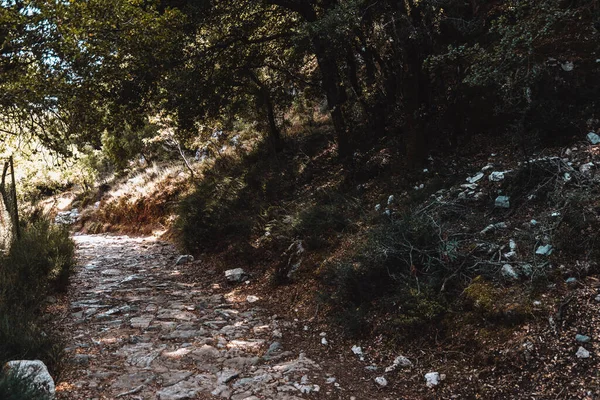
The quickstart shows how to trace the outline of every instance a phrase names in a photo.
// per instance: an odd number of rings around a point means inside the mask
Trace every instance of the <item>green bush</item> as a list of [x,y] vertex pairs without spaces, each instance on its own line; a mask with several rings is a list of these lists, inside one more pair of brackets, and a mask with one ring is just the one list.
[[22,232],[20,239],[14,241],[7,255],[0,260],[0,309],[17,307],[27,310],[36,308],[51,288],[61,291],[66,290],[69,276],[74,265],[74,246],[65,227],[53,225],[46,219],[41,219],[33,223],[26,225]]
[[218,179],[214,178],[208,178],[199,183],[194,192],[182,200],[179,206],[178,217],[176,224],[179,233],[178,238],[183,247],[191,251],[204,251],[213,250],[234,239],[242,240],[251,234],[253,223],[252,215],[245,202],[246,198],[242,195],[246,186],[243,179],[226,177]]
[[57,336],[42,329],[39,317],[32,311],[25,313],[17,313],[4,310],[0,312],[0,362],[2,365],[8,361],[18,359],[39,359],[43,361],[52,372],[58,370],[61,362],[62,350],[62,346],[60,341]]
[[52,225],[47,219],[41,218],[24,224],[20,239],[14,240],[8,253],[0,257],[0,365],[12,359],[41,359],[51,369],[56,369],[60,361],[61,347],[55,337],[43,329],[40,319],[40,307],[47,296],[58,291],[66,291],[74,264],[74,246],[65,227]]
[[30,384],[29,382],[18,377],[17,372],[9,371],[0,375],[0,399],[5,400],[50,400],[50,395]]
[[323,277],[330,290],[330,301],[343,311],[338,314],[346,317],[339,319],[351,334],[364,331],[366,322],[367,309],[376,304],[380,308],[390,311],[392,315],[391,323],[395,328],[406,331],[435,320],[445,311],[444,301],[437,294],[445,279],[451,274],[452,266],[461,261],[462,256],[457,242],[441,236],[436,222],[425,215],[411,213],[402,218],[385,221],[373,228],[362,243],[356,247],[352,255],[346,260],[333,265],[326,270]]

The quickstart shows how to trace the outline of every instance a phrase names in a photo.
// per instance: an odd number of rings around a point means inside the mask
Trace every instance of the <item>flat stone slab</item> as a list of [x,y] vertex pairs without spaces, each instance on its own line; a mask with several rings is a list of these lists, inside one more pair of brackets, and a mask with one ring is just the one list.
[[254,399],[299,399],[301,388],[314,386],[304,382],[306,376],[319,369],[318,365],[303,357],[284,363],[294,354],[282,352],[271,358],[261,357],[271,341],[270,334],[277,332],[280,338],[282,327],[290,327],[290,322],[272,318],[245,301],[241,303],[231,302],[222,294],[206,293],[199,285],[179,282],[181,274],[170,274],[176,255],[174,247],[151,239],[93,235],[75,235],[81,265],[95,265],[94,269],[79,268],[73,278],[71,311],[72,315],[66,322],[68,331],[74,332],[67,344],[69,359],[78,360],[68,365],[75,370],[65,372],[65,380],[74,384],[68,395],[75,399],[129,399],[175,400],[208,398],[212,395],[233,400]]
[[132,328],[139,328],[144,329],[148,328],[150,324],[154,319],[153,317],[135,317],[130,320],[130,324]]

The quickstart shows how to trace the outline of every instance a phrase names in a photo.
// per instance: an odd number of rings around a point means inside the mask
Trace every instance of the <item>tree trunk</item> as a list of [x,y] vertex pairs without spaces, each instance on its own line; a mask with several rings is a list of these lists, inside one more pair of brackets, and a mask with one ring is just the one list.
[[260,101],[257,103],[260,108],[264,107],[267,115],[268,127],[268,135],[269,141],[274,151],[277,152],[281,151],[283,148],[282,136],[276,122],[276,117],[275,110],[269,89],[265,85],[252,70],[248,69],[247,72],[251,80],[257,85],[259,94]]
[[319,67],[321,72],[322,86],[326,96],[335,131],[338,148],[338,156],[343,159],[351,155],[351,151],[349,137],[349,131],[345,114],[345,110],[347,99],[345,91],[341,83],[341,79],[339,75],[335,58],[328,52],[325,40],[318,36],[313,37],[313,44]]

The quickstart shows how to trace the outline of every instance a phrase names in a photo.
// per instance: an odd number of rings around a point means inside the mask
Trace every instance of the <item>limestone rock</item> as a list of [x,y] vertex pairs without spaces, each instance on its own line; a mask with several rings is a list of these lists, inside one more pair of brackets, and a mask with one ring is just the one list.
[[587,134],[587,138],[589,142],[593,145],[595,145],[600,144],[600,136],[593,132],[590,132]]
[[41,360],[16,360],[14,361],[10,361],[4,366],[5,370],[14,372],[19,377],[24,380],[31,382],[31,385],[37,388],[41,392],[48,395],[50,400],[55,398],[55,383],[46,366]]
[[194,257],[191,255],[180,255],[177,259],[175,263],[175,265],[181,265],[190,262],[194,261]]
[[507,196],[498,196],[495,200],[495,206],[499,208],[510,208],[510,198]]
[[586,359],[590,357],[590,352],[583,347],[581,346],[577,349],[576,357],[582,359]]
[[383,387],[387,386],[388,382],[385,377],[381,376],[375,378],[375,382],[380,386]]
[[225,271],[225,276],[228,282],[233,283],[238,283],[242,282],[248,278],[248,274],[241,268],[234,268],[236,269],[232,269]]
[[426,374],[425,373],[426,386],[430,388],[432,388],[440,384],[440,374],[437,372],[430,372]]

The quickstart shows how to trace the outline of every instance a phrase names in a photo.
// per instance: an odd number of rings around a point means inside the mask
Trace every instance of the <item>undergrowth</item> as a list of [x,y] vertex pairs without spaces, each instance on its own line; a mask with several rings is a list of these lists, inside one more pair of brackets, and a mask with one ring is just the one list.
[[0,374],[0,399],[5,400],[51,400],[52,398],[50,394],[35,386],[31,385],[28,381],[23,379],[18,375],[18,371],[10,370],[4,374]]
[[16,359],[41,359],[51,371],[57,372],[60,366],[61,347],[58,339],[42,323],[41,306],[48,295],[67,290],[70,275],[75,264],[74,257],[74,245],[65,228],[51,224],[47,219],[41,218],[24,224],[20,238],[14,240],[7,254],[0,256],[0,364]]

